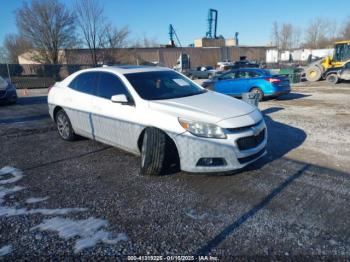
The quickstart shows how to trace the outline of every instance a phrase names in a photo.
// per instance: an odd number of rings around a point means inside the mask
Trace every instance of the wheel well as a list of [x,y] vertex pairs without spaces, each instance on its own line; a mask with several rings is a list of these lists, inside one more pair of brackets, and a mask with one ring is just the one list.
[[59,106],[57,106],[54,108],[53,115],[55,122],[56,120],[56,116],[59,111],[63,109]]
[[336,75],[337,77],[337,71],[330,71],[332,72],[327,72],[324,77],[326,78],[327,77],[330,75]]
[[[166,145],[169,150],[169,154],[171,159],[174,163],[172,164],[176,164],[176,165],[180,170],[180,159],[178,150],[176,145],[172,138],[165,132],[160,129],[159,130],[165,134],[167,139],[167,143]],[[141,152],[141,149],[145,132],[148,128],[156,128],[154,127],[146,127],[141,133],[138,139],[137,143],[139,151]]]
[[255,87],[251,87],[249,90],[250,93],[253,89],[259,89],[262,93],[263,95],[264,93],[260,87],[254,86]]

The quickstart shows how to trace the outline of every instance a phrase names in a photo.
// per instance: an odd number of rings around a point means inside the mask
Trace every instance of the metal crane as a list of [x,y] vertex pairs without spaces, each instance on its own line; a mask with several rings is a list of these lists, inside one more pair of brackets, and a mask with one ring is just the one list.
[[[218,11],[214,9],[209,9],[208,14],[208,20],[207,18],[208,24],[208,31],[206,33],[206,37],[209,38],[214,38],[214,39],[218,38],[216,34],[217,32],[217,27]],[[212,33],[213,23],[214,21],[214,36]]]
[[176,47],[174,39],[174,35],[176,39],[180,47],[181,47],[181,45],[180,41],[172,24],[169,24],[169,30],[170,46],[172,47]]

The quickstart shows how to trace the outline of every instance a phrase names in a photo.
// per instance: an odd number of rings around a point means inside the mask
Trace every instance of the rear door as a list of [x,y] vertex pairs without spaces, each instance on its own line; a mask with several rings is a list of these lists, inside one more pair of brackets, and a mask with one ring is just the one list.
[[249,92],[251,85],[252,76],[256,77],[256,75],[252,73],[255,73],[249,70],[241,69],[238,71],[237,78],[237,83],[238,87],[237,88],[237,92],[241,95],[242,93]]
[[69,90],[65,95],[65,101],[64,110],[68,115],[74,130],[78,134],[80,134],[92,138],[93,128],[91,116],[91,110],[92,98],[96,95],[97,91],[96,81],[97,79],[97,72],[84,72],[75,77],[68,85]]
[[247,72],[248,77],[249,75],[249,80],[247,90],[246,92],[248,92],[251,88],[256,87],[260,87],[261,89],[261,82],[264,77],[264,76],[263,72],[254,70],[246,70]]
[[138,124],[140,121],[137,114],[135,105],[130,105],[112,102],[111,97],[115,95],[123,94],[128,97],[130,101],[133,101],[130,94],[118,76],[112,73],[106,72],[99,72],[98,81],[98,91],[92,102],[93,110],[93,116],[92,118],[94,126],[94,138],[98,140],[124,149],[133,152],[138,153],[137,140],[142,130],[142,126]]

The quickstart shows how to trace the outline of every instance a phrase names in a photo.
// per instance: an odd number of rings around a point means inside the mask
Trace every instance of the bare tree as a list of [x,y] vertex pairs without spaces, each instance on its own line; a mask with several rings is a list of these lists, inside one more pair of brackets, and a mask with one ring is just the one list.
[[98,50],[101,46],[101,40],[105,32],[106,28],[103,15],[104,9],[96,0],[77,0],[75,6],[77,16],[78,24],[80,28],[84,38],[84,42],[89,49],[91,57],[92,63],[96,65],[98,62]]
[[276,20],[273,24],[271,34],[271,38],[273,45],[277,47],[279,49],[285,50],[294,48],[298,48],[300,45],[301,34],[301,30],[290,23],[284,23],[280,26]]
[[158,47],[159,45],[158,41],[154,38],[150,38],[145,35],[144,35],[142,39],[137,39],[132,46],[138,48],[142,48]]
[[278,48],[280,48],[280,44],[279,27],[277,21],[274,21],[272,28],[271,34],[271,38],[273,45],[277,47]]
[[9,60],[9,55],[5,47],[1,46],[0,49],[0,64],[3,64],[11,62]]
[[300,48],[301,44],[302,36],[302,31],[299,27],[295,27],[294,25],[293,29],[292,42],[292,48]]
[[287,24],[283,23],[281,28],[279,32],[280,44],[281,49],[285,50],[293,48],[292,47],[293,29],[293,28],[292,24]]
[[321,48],[326,47],[329,43],[329,34],[331,29],[329,25],[330,25],[329,21],[326,20],[322,18],[316,18],[312,20],[310,24],[307,28],[305,34],[305,46],[309,48]]
[[349,40],[350,38],[350,17],[348,17],[346,21],[342,30],[341,37],[345,40]]
[[102,47],[107,48],[119,48],[126,47],[128,43],[128,37],[130,33],[128,27],[124,27],[119,30],[111,24],[107,24],[104,30],[100,40]]
[[8,59],[10,63],[18,63],[18,56],[28,51],[33,48],[33,45],[26,39],[22,36],[15,34],[7,34],[5,37],[3,44],[6,51],[8,55]]
[[120,29],[118,29],[110,23],[105,26],[103,33],[100,36],[100,43],[102,48],[100,54],[99,58],[104,63],[123,63],[126,59],[127,54],[128,56],[128,50],[121,50],[121,48],[126,47],[128,43],[128,37],[130,33],[128,27],[124,27]]
[[71,12],[62,4],[57,1],[59,0],[47,0],[43,1],[33,0],[30,4],[24,2],[22,7],[16,11],[16,20],[20,35],[30,42],[33,46],[40,54],[41,62],[56,64],[59,62],[59,53],[60,49],[72,47],[75,43],[75,18]]

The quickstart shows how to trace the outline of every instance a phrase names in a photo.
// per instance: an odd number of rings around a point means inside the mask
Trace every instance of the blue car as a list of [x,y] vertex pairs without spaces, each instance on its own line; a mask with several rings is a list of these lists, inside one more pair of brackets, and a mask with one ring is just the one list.
[[9,104],[16,103],[17,99],[17,95],[15,86],[10,83],[4,79],[0,76],[0,105],[5,104]]
[[261,101],[265,97],[276,97],[281,95],[290,93],[291,89],[289,80],[287,76],[281,75],[273,75],[270,71],[262,69],[254,68],[245,68],[243,69],[237,69],[222,73],[222,74],[214,77],[213,79],[203,82],[202,86],[210,90],[229,95],[237,97],[241,97],[243,93],[249,92],[253,92],[258,93]]

